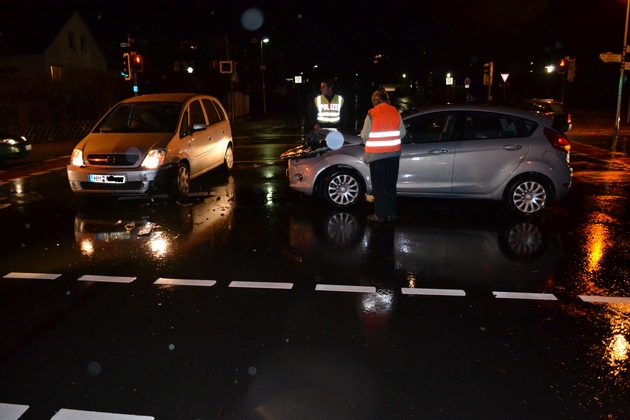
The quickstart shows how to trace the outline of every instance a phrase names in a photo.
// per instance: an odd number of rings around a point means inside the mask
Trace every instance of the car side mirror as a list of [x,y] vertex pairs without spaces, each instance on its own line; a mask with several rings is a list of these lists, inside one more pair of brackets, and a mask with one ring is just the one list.
[[202,123],[196,123],[192,125],[192,129],[191,132],[193,133],[199,131],[205,130],[207,128],[206,124]]

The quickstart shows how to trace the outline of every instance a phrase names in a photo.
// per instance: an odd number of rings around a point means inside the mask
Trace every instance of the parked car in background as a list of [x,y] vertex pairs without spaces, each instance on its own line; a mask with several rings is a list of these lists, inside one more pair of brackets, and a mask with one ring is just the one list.
[[30,153],[32,146],[28,140],[23,136],[7,133],[0,133],[0,164],[10,160],[27,157]]
[[[475,105],[444,105],[428,107],[403,117],[407,132],[403,140],[397,188],[398,196],[504,200],[513,211],[522,216],[529,217],[540,215],[552,201],[565,195],[569,190],[572,180],[572,169],[570,165],[570,143],[564,134],[552,127],[552,119],[524,109]],[[290,186],[293,190],[322,199],[332,207],[345,208],[359,204],[372,188],[369,167],[364,161],[364,149],[361,137],[344,134],[342,146],[333,150],[327,146],[326,138],[330,132],[321,130],[309,134],[302,145],[285,152],[280,156],[288,161],[287,174]]]
[[97,124],[93,130],[74,148],[67,170],[70,186],[77,195],[104,195],[117,196],[142,195],[158,191],[165,191],[176,197],[188,196],[191,180],[221,165],[227,172],[233,168],[233,143],[231,126],[225,109],[218,99],[209,95],[185,93],[170,93],[145,95],[128,98],[115,105]]
[[532,98],[528,99],[525,99],[521,102],[536,107],[537,111],[552,118],[553,118],[555,127],[564,132],[569,132],[572,127],[572,119],[571,114],[566,110],[563,102],[553,99],[541,99]]

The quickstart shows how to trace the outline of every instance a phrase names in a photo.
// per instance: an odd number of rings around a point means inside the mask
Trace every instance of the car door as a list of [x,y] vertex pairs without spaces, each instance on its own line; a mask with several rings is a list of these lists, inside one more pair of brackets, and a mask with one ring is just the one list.
[[501,186],[517,168],[524,159],[529,149],[522,121],[517,117],[492,112],[476,111],[467,111],[461,115],[460,123],[456,129],[458,139],[453,171],[452,188],[452,194],[463,194],[482,195],[489,194]]
[[456,113],[452,111],[442,111],[412,116],[404,120],[407,133],[402,145],[397,189],[400,194],[408,195],[423,194],[439,194],[448,193],[451,188],[453,166],[456,144],[453,140],[453,130]]
[[208,145],[210,149],[209,166],[214,167],[218,166],[223,163],[225,152],[227,146],[226,133],[226,124],[229,124],[227,118],[219,112],[220,108],[216,106],[214,101],[209,98],[203,98],[202,102],[208,121],[209,144]]
[[197,99],[190,101],[188,108],[188,116],[189,122],[188,127],[189,137],[188,142],[189,146],[190,166],[191,177],[203,172],[212,164],[212,132],[208,127],[206,117],[201,102]]

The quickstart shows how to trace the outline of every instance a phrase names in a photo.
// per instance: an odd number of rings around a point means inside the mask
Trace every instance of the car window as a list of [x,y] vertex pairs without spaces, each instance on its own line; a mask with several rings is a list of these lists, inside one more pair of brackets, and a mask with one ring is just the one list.
[[469,112],[464,115],[460,139],[467,140],[524,137],[528,135],[524,127],[524,120],[509,115],[484,112]]
[[200,101],[194,100],[196,101],[191,102],[189,109],[190,114],[190,125],[192,126],[196,124],[201,124],[206,125],[206,121],[201,105]]
[[217,123],[221,121],[222,119],[213,103],[214,102],[209,99],[204,99],[202,100],[208,119],[208,125],[212,125]]
[[118,105],[96,128],[95,131],[102,132],[175,132],[181,104],[174,102],[132,102]]
[[405,143],[422,143],[453,140],[453,130],[456,113],[448,112],[435,112],[405,119],[405,126],[407,133]]

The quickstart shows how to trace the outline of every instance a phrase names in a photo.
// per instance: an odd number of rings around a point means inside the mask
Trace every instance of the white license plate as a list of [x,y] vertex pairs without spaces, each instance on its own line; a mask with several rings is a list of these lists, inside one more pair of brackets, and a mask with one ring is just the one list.
[[99,183],[110,183],[121,184],[126,182],[125,175],[101,174],[90,174],[89,177],[90,182]]

